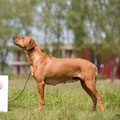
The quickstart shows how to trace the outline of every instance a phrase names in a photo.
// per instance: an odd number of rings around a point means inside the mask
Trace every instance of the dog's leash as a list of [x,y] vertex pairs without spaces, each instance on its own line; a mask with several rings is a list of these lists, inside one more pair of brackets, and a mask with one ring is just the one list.
[[14,101],[18,99],[18,97],[22,94],[26,87],[26,86],[31,74],[31,72],[30,72],[25,84],[23,89],[18,96],[17,96],[12,100],[8,101],[8,103],[14,102]]

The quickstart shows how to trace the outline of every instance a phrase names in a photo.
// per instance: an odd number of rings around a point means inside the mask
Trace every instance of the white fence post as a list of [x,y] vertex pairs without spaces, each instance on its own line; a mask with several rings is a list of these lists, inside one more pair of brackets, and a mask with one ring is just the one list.
[[8,112],[8,76],[4,75],[0,75],[0,112]]

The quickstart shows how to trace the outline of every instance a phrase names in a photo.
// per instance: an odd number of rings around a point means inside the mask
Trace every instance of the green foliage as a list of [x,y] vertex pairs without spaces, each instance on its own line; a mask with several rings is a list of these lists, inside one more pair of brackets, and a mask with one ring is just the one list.
[[15,77],[12,72],[5,72],[4,75],[8,75],[10,80],[12,78]]
[[104,74],[99,74],[98,79],[105,80],[107,79],[107,76]]
[[77,46],[77,49],[84,45],[85,39],[87,36],[86,32],[85,31],[85,21],[84,23],[85,19],[86,11],[84,10],[88,10],[85,8],[87,8],[86,3],[87,5],[86,1],[82,1],[78,0],[80,1],[75,0],[71,0],[71,3],[69,9],[68,8],[68,13],[66,14],[67,24],[67,25],[70,30],[71,28],[74,34],[74,43],[76,48]]
[[[76,50],[78,50],[82,48],[86,48],[87,47],[87,43],[90,44],[94,44],[94,46],[99,45],[100,45],[99,49],[95,48],[94,50],[96,51],[96,50],[100,52],[104,51],[108,51],[109,56],[115,55],[119,57],[120,49],[119,45],[120,43],[120,33],[119,35],[120,27],[119,13],[120,11],[120,1],[115,1],[111,0],[105,1],[97,0],[91,1],[87,0],[83,1],[79,0],[71,0],[70,3],[71,3],[69,6],[68,13],[66,14],[67,18],[67,24],[68,28],[72,30],[74,35],[74,43]],[[93,48],[93,46],[88,46],[91,48]]]
[[4,72],[4,68],[6,63],[7,56],[10,51],[10,48],[8,48],[8,45],[12,43],[11,40],[13,36],[17,36],[30,35],[31,33],[31,29],[29,28],[33,26],[35,10],[34,6],[38,3],[37,2],[36,0],[33,2],[33,0],[26,1],[22,0],[12,0],[14,1],[8,0],[0,0],[0,32],[0,42],[1,40],[0,47],[0,67],[1,65],[0,72],[2,73]]
[[66,3],[68,1],[64,0],[56,0],[58,1],[54,0],[52,0],[46,1],[48,0],[44,0],[39,2],[40,3],[41,11],[43,12],[39,12],[38,10],[38,20],[37,25],[36,23],[38,29],[42,30],[44,33],[44,44],[53,43],[53,44],[56,43],[56,46],[54,46],[56,51],[56,53],[55,53],[58,58],[60,55],[60,44],[64,42],[63,39],[64,41],[64,35],[63,33],[65,25],[66,18],[65,20],[66,12],[66,8],[67,10]]

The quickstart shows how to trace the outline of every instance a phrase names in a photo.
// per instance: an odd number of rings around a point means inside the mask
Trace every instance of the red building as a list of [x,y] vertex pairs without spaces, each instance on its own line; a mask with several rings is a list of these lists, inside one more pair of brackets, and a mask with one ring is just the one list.
[[[98,69],[99,73],[99,74],[104,75],[108,78],[112,77],[111,76],[112,71],[113,69],[116,65],[116,57],[112,57],[112,60],[109,55],[108,57],[105,61],[104,59],[104,55],[98,55],[100,56],[95,55],[93,51],[90,49],[83,49],[85,50],[81,50],[81,52],[77,52],[77,57],[80,57],[88,60],[94,63],[94,65],[95,63]],[[120,64],[117,68],[115,75],[115,79],[116,78],[120,79]]]

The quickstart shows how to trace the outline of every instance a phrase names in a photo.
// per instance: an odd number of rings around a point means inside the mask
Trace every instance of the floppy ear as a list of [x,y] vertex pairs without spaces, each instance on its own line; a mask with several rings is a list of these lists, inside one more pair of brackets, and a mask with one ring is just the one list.
[[26,46],[26,50],[29,50],[34,48],[35,47],[35,43],[33,39],[31,38],[29,43],[27,47]]

